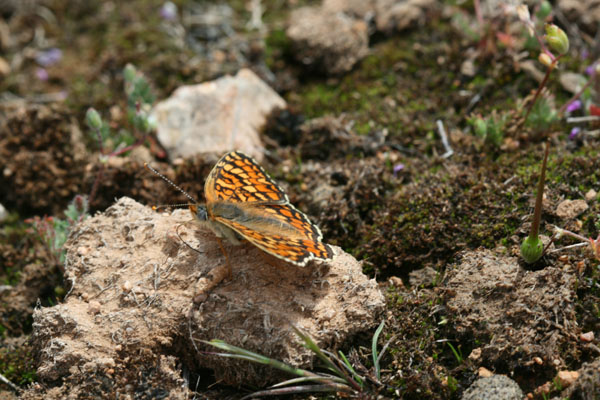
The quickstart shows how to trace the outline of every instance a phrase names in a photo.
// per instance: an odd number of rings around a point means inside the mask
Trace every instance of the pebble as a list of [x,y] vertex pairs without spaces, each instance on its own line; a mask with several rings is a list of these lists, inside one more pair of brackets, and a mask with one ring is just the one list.
[[571,385],[578,379],[579,375],[580,374],[576,371],[559,371],[557,375],[557,378],[563,388],[565,388]]
[[93,300],[89,302],[88,308],[88,312],[94,315],[99,314],[101,310],[101,305],[98,301],[94,300]]
[[0,205],[0,223],[5,221],[7,219],[8,215],[8,213],[5,207],[1,204]]
[[579,199],[577,200],[564,200],[557,206],[556,213],[557,216],[564,219],[570,219],[574,218],[578,216],[587,210],[589,206],[586,204],[585,200]]
[[595,337],[594,332],[592,331],[588,331],[590,332],[582,333],[580,336],[580,340],[583,342],[593,342]]
[[597,197],[597,193],[594,189],[590,189],[585,195],[585,199],[587,202],[591,202],[595,200]]

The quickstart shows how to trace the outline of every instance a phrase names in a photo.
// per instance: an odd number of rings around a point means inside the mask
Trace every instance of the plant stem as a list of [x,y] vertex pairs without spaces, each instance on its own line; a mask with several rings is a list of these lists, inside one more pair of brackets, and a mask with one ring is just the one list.
[[545,146],[545,150],[544,157],[539,180],[538,185],[534,214],[534,218],[532,223],[531,230],[529,236],[531,238],[537,238],[538,236],[541,219],[542,207],[543,195],[545,183],[545,175],[549,150],[549,142],[547,141]]
[[524,123],[526,122],[543,88],[546,84],[549,78],[550,74],[556,65],[558,59],[554,59],[552,63],[547,69],[546,73],[535,94],[533,100],[529,103],[523,122]]

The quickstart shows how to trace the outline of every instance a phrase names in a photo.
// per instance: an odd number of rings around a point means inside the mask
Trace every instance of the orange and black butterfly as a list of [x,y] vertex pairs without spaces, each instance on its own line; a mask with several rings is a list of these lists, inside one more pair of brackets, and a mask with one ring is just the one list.
[[[241,239],[245,239],[267,253],[298,266],[304,266],[311,260],[331,260],[334,255],[332,248],[321,241],[322,235],[318,227],[311,222],[306,215],[293,206],[285,193],[254,159],[237,150],[224,155],[213,168],[206,180],[204,189],[206,205],[200,205],[184,192],[195,204],[190,205],[190,209],[197,222],[207,224],[218,237],[227,239],[234,244],[238,244]],[[152,170],[170,183],[177,187],[162,175]]]

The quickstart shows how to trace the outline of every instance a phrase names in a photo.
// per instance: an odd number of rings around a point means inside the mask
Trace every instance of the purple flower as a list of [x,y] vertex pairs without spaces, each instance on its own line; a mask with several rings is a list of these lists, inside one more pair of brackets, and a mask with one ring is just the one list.
[[162,18],[169,21],[176,19],[177,15],[177,9],[176,5],[172,2],[168,1],[164,3],[160,9],[159,13]]
[[588,58],[589,56],[589,51],[587,49],[583,49],[580,56],[582,60],[584,60]]
[[596,68],[598,64],[599,63],[595,62],[593,63],[587,67],[586,66],[585,73],[590,76],[591,76],[595,75],[596,71]]
[[49,77],[49,75],[46,69],[37,67],[39,68],[36,68],[35,73],[36,77],[41,81],[47,81]]
[[582,102],[579,100],[575,100],[568,104],[568,105],[566,109],[567,112],[572,112],[577,110],[581,108],[582,106]]
[[40,66],[44,67],[48,67],[58,62],[62,59],[62,50],[56,48],[52,48],[44,51],[39,51],[36,56],[36,61]]
[[397,176],[397,174],[405,168],[405,165],[401,163],[397,163],[399,164],[394,165],[393,170],[393,175],[396,176]]
[[574,140],[578,135],[581,131],[582,130],[578,127],[574,127],[571,131],[569,135],[569,139],[572,140]]

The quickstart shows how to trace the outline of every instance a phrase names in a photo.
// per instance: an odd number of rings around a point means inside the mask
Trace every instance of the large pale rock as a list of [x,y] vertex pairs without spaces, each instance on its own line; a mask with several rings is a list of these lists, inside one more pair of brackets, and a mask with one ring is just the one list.
[[328,12],[342,12],[347,14],[367,21],[373,19],[377,30],[389,33],[395,31],[401,31],[411,27],[422,25],[426,22],[428,14],[437,7],[439,7],[439,3],[434,0],[324,0],[322,8]]
[[[38,377],[42,382],[62,382],[60,393],[69,393],[92,376],[104,382],[109,397],[118,392],[135,397],[149,388],[144,373],[129,373],[154,366],[148,373],[158,383],[162,374],[166,374],[165,383],[159,387],[176,398],[181,391],[181,368],[194,372],[201,368],[213,369],[217,380],[233,384],[262,385],[277,377],[275,370],[247,362],[210,355],[204,351],[216,351],[200,341],[218,339],[302,367],[309,367],[313,360],[312,354],[300,344],[292,329],[292,324],[305,330],[323,347],[334,348],[354,334],[376,324],[384,305],[384,299],[374,280],[369,280],[362,272],[360,263],[335,246],[336,256],[332,262],[297,267],[270,256],[248,243],[238,247],[224,243],[232,268],[232,276],[199,297],[199,291],[214,271],[226,262],[213,233],[197,226],[183,224],[192,218],[187,210],[177,210],[171,214],[160,214],[128,198],[122,198],[104,213],[88,219],[76,227],[65,246],[67,251],[65,278],[74,285],[63,304],[35,310],[32,339],[39,360]],[[180,361],[176,369],[173,358]],[[178,238],[177,231],[185,243]]]
[[348,71],[368,53],[368,37],[367,26],[365,22],[342,13],[329,12],[321,7],[302,7],[292,12],[287,34],[293,44],[296,59],[308,67],[321,70],[331,75],[340,74]]
[[247,69],[241,69],[235,77],[225,76],[213,81],[191,86],[185,86],[177,89],[170,98],[157,104],[152,112],[157,121],[157,137],[168,153],[170,158],[187,158],[198,154],[211,153],[218,155],[235,149],[243,151],[261,161],[263,157],[263,145],[258,134],[266,121],[266,117],[276,109],[286,108],[286,102],[272,89],[251,71]]

